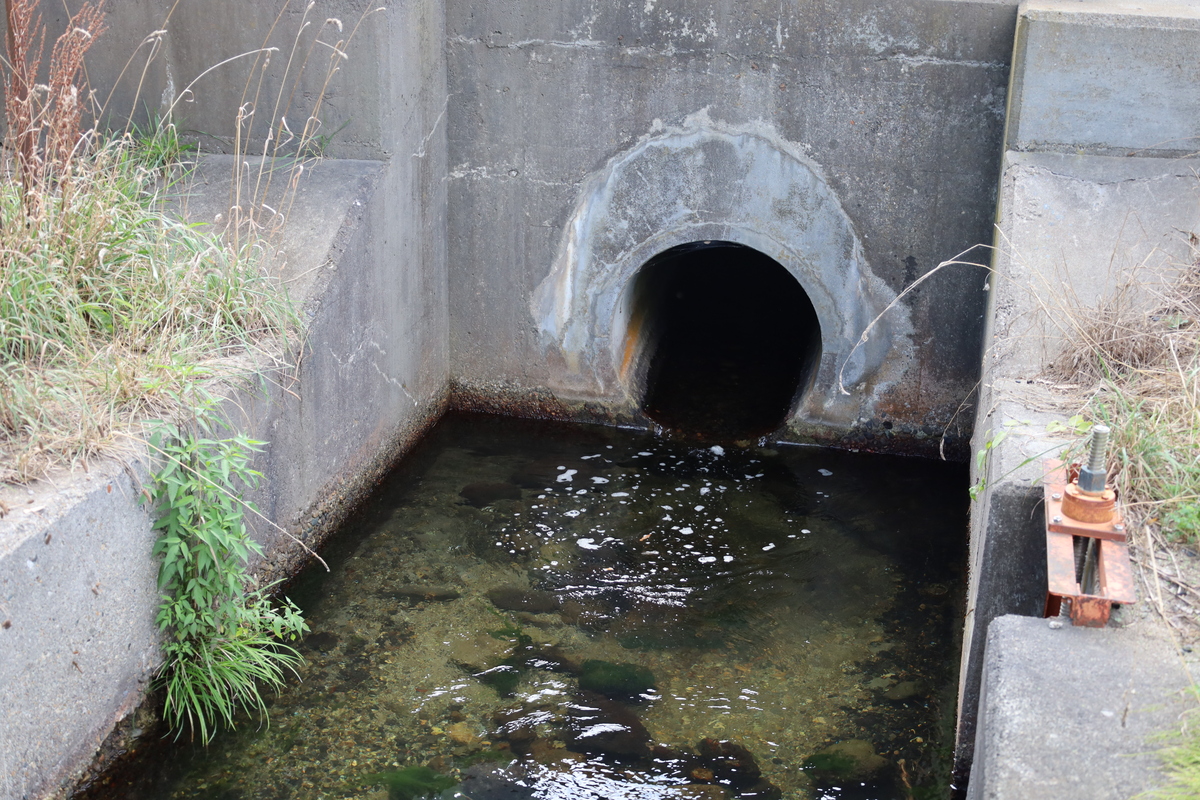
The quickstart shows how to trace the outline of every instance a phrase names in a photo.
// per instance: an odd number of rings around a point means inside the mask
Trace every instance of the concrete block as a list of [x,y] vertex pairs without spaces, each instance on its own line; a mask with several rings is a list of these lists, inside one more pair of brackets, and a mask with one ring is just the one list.
[[1148,308],[1158,301],[1157,289],[1194,260],[1191,238],[1200,231],[1200,159],[1124,158],[1009,151],[1004,157],[997,216],[997,233],[989,283],[993,314],[985,337],[991,376],[1032,380],[1055,363],[1068,339],[1078,338],[1074,320],[1086,320],[1079,310],[1091,308],[1122,291],[1134,308]]
[[153,620],[157,605],[157,566],[149,556],[154,539],[149,516],[137,501],[144,474],[135,462],[129,471],[115,462],[98,462],[88,472],[63,481],[1,491],[0,500],[9,510],[0,523],[0,682],[7,695],[0,714],[0,796],[10,799],[36,797],[57,787],[92,756],[114,724],[139,703],[147,680],[160,660]]
[[1169,743],[1160,736],[1180,729],[1182,712],[1195,706],[1191,676],[1166,634],[1151,622],[1120,629],[1079,629],[1061,621],[1005,616],[994,620],[988,630],[979,725],[968,800],[1125,800],[1163,782],[1158,750]]
[[1175,157],[1195,153],[1200,147],[1200,94],[1194,89],[1200,82],[1200,7],[1186,2],[1112,2],[1108,0],[1031,0],[1021,5],[1017,30],[1006,138],[1006,149],[1118,155]]
[[972,465],[972,480],[983,489],[972,506],[970,536],[967,605],[960,667],[956,767],[960,780],[969,770],[975,738],[986,635],[993,620],[1011,613],[1038,618],[1044,610],[1046,587],[1046,561],[1042,505],[1043,459],[1058,455],[1071,441],[1047,433],[1048,423],[1061,419],[1061,415],[1029,408],[1045,402],[1046,387],[1021,385],[985,375],[989,382],[981,388],[981,400],[990,413],[978,416],[971,449],[988,453],[980,465],[978,458]]

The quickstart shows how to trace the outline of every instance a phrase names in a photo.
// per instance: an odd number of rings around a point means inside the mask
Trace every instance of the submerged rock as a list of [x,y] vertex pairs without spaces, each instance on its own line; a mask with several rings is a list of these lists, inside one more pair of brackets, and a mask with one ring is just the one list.
[[478,673],[500,665],[511,656],[513,643],[505,639],[494,637],[488,633],[480,632],[469,638],[465,637],[453,640],[448,655],[449,661],[472,673]]
[[925,691],[923,684],[918,681],[905,681],[897,684],[884,692],[883,697],[888,700],[896,702],[906,700],[923,695]]
[[482,741],[482,736],[468,723],[464,721],[460,721],[449,725],[446,729],[446,734],[450,740],[460,745],[474,745]]
[[505,664],[475,674],[476,678],[495,689],[500,697],[509,697],[513,695],[521,680],[521,672],[517,667]]
[[428,601],[436,601],[443,602],[461,598],[461,593],[457,590],[450,587],[426,585],[405,584],[394,588],[388,594],[398,599],[407,599],[415,602]]
[[463,487],[459,494],[464,498],[469,505],[480,508],[490,505],[496,501],[504,499],[511,500],[520,500],[522,496],[521,488],[511,483],[499,482],[476,482]]
[[530,648],[523,654],[524,664],[527,668],[549,671],[573,675],[578,675],[581,671],[581,666],[554,645],[544,645],[536,648]]
[[802,768],[826,779],[831,778],[862,781],[872,778],[885,770],[891,764],[888,760],[876,754],[872,745],[865,740],[851,739],[831,745],[818,752],[805,761]]
[[739,789],[749,787],[758,782],[761,777],[761,770],[753,756],[747,748],[732,741],[707,738],[698,743],[697,749],[703,762],[701,768],[710,770],[715,781]]
[[635,713],[622,704],[594,692],[580,691],[572,702],[565,705],[567,717],[565,727],[566,740],[569,746],[581,752],[604,754],[622,758],[638,759],[648,755],[650,735]]
[[457,785],[456,781],[425,766],[413,766],[402,769],[365,775],[362,779],[362,784],[370,786],[387,786],[389,800],[417,800],[425,797],[436,796],[442,792]]
[[308,634],[303,641],[303,647],[323,653],[327,653],[333,650],[339,644],[339,637],[335,634],[323,631]]
[[582,662],[579,683],[580,689],[597,692],[611,698],[626,699],[636,698],[655,687],[655,678],[653,672],[647,668],[636,664],[624,663],[617,663],[594,659],[589,659]]
[[558,600],[553,594],[544,591],[525,589],[509,586],[504,586],[491,589],[487,593],[488,599],[498,608],[502,610],[535,613],[545,613],[557,610],[561,606]]

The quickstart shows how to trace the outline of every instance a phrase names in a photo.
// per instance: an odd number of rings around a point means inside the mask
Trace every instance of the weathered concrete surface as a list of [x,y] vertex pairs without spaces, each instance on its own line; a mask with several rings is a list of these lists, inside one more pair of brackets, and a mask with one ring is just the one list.
[[997,275],[992,287],[995,309],[990,342],[994,374],[1012,378],[1033,378],[1055,362],[1067,340],[1077,339],[1078,314],[1071,315],[1070,308],[1089,308],[1120,291],[1134,307],[1157,303],[1162,281],[1192,261],[1188,233],[1196,231],[1200,213],[1200,159],[1121,158],[1052,153],[1009,153],[1004,158],[999,200],[997,250],[993,263]]
[[[432,276],[419,261],[398,262],[364,221],[389,168],[378,162],[327,162],[316,169],[313,181],[292,210],[297,236],[287,236],[292,254],[286,273],[308,278],[308,291],[298,297],[308,319],[308,348],[298,369],[267,370],[260,391],[236,390],[226,410],[234,426],[270,444],[254,465],[267,476],[261,489],[249,495],[270,522],[249,520],[273,561],[259,570],[266,577],[282,574],[305,557],[291,537],[315,543],[364,493],[405,444],[410,444],[440,411],[447,386],[443,325],[419,331],[430,315],[444,317],[444,284],[429,286]],[[0,728],[0,781],[5,797],[38,797],[53,790],[84,766],[117,720],[136,706],[159,659],[153,617],[158,602],[149,515],[138,503],[147,459],[134,453],[128,469],[111,462],[96,463],[89,474],[57,475],[28,489],[6,488],[0,498],[10,510],[0,524],[0,682],[11,692]],[[402,276],[419,290],[399,297],[379,290]],[[371,317],[356,323],[346,306]],[[384,313],[390,303],[400,304],[396,314]],[[220,185],[213,192],[223,199],[228,194]]]
[[961,785],[971,771],[987,632],[993,619],[1013,613],[1037,618],[1044,611],[1046,584],[1046,558],[1041,497],[1042,459],[1056,456],[1071,441],[1047,433],[1048,423],[1062,420],[1062,413],[1031,410],[1030,406],[1050,406],[1049,390],[1042,384],[1031,385],[994,376],[986,367],[980,393],[989,406],[976,420],[977,431],[973,445],[976,452],[990,451],[982,465],[973,464],[971,478],[982,490],[972,507],[967,604],[960,673],[956,761],[956,776]]
[[1156,785],[1147,779],[1160,769],[1159,749],[1172,743],[1161,735],[1182,730],[1184,711],[1196,708],[1190,687],[1200,674],[1191,674],[1168,637],[1149,623],[1117,630],[1076,628],[1058,621],[1004,615],[993,622],[988,631],[986,664],[980,708],[980,724],[968,800],[1126,800]]
[[[751,194],[778,190],[777,205],[836,202],[863,249],[846,264],[872,286],[855,297],[871,305],[896,294],[938,264],[977,243],[988,241],[1015,7],[1010,3],[915,2],[885,5],[847,0],[831,3],[717,2],[699,5],[683,0],[485,4],[453,0],[447,4],[450,164],[451,353],[456,384],[466,396],[549,394],[563,403],[609,402],[623,390],[610,374],[574,373],[534,294],[573,248],[608,234],[575,228],[611,218],[596,205],[610,177],[622,178],[622,166],[669,145],[680,163],[703,163],[720,137],[755,134],[821,178],[822,187],[779,179],[758,186],[736,182],[759,174],[717,167],[707,182],[647,190],[663,201],[652,213],[667,231],[633,228],[614,236],[607,253],[575,253],[621,272],[601,296],[585,300],[566,284],[557,314],[570,318],[582,308],[596,320],[571,318],[570,325],[612,330],[617,337],[571,353],[583,364],[609,361],[619,348],[622,282],[640,259],[681,240],[692,223],[698,239],[725,234],[774,256],[780,210],[764,209]],[[939,334],[896,340],[894,377],[856,390],[857,414],[834,409],[828,417],[883,446],[883,419],[902,435],[930,435],[934,444],[976,381],[982,297],[978,270],[954,267],[937,274],[904,300],[888,323]],[[797,242],[792,266],[811,295],[847,291],[839,281],[813,281],[820,270]],[[830,361],[835,361],[852,324],[840,319],[830,325]],[[827,382],[818,397],[832,398]]]
[[[392,153],[398,117],[423,110],[416,98],[426,87],[405,83],[405,52],[396,47],[442,29],[440,3],[425,0],[391,4],[344,0],[324,0],[307,10],[308,0],[258,0],[248,3],[218,3],[207,0],[105,0],[104,18],[107,28],[87,55],[88,74],[96,101],[109,125],[120,129],[130,117],[143,129],[148,118],[170,116],[186,139],[201,142],[206,152],[239,152],[293,151],[310,118],[315,145],[335,157],[377,159]],[[40,4],[50,43],[67,27],[66,7],[78,9],[79,1]],[[428,66],[441,70],[442,62],[437,57]],[[234,134],[240,119],[242,131],[240,141]]]
[[[1072,333],[1068,318],[1087,319],[1089,310],[1124,291],[1135,305],[1152,303],[1154,291],[1192,259],[1188,236],[1200,232],[1200,190],[1192,171],[1198,164],[1174,160],[1018,154],[1006,154],[991,285],[992,303],[972,451],[991,450],[982,468],[973,464],[972,480],[987,487],[973,509],[967,615],[960,683],[958,765],[961,774],[971,762],[986,632],[992,620],[1004,614],[1040,615],[1045,587],[1045,551],[1041,501],[1041,459],[1057,455],[1070,441],[1047,433],[1047,426],[1074,413],[1054,387],[1072,380],[1047,375]],[[1135,278],[1132,292],[1125,290],[1131,275]]]
[[1200,6],[1186,2],[1127,2],[1120,0],[1036,0],[1022,4],[1022,21],[1016,40],[1015,60],[1025,65],[1013,79],[1006,136],[1007,148],[1015,150],[1046,150],[1110,155],[1179,156],[1200,151],[1200,132],[1195,125],[1200,116],[1200,61],[1194,56],[1200,48]]
[[[1195,258],[1188,240],[1200,230],[1200,198],[1195,159],[1176,159],[1170,147],[1152,147],[1145,129],[1122,121],[1154,110],[1155,93],[1147,94],[1149,109],[1140,104],[1146,83],[1173,86],[1176,60],[1194,70],[1195,48],[1164,56],[1194,24],[1195,6],[1180,9],[1163,5],[1090,2],[1022,4],[1013,69],[1007,146],[1000,181],[983,369],[972,451],[991,450],[983,465],[973,465],[972,479],[986,486],[973,510],[968,603],[961,675],[956,770],[961,780],[970,766],[977,740],[975,712],[991,713],[979,705],[983,671],[1002,658],[1012,636],[1006,634],[984,647],[992,622],[1006,614],[1040,615],[1044,589],[1045,551],[1039,460],[1057,455],[1069,440],[1047,434],[1047,425],[1079,409],[1064,404],[1062,388],[1073,380],[1048,374],[1077,332],[1071,318],[1086,320],[1091,310],[1122,296],[1132,309],[1149,308],[1156,300],[1155,291]],[[1060,783],[1036,795],[1037,784],[1023,780],[1017,762],[1028,754],[1005,746],[984,755],[983,769],[970,771],[971,792],[977,797],[1102,797],[1080,782],[1077,793]],[[1122,757],[1110,747],[1055,749],[1044,754],[1043,765],[1054,763],[1062,776],[1094,769],[1103,775],[1107,761]],[[1112,663],[1093,653],[1098,670],[1119,667],[1120,658],[1137,659],[1137,647],[1125,643],[1134,633],[1115,629],[1104,635],[1115,649]],[[1192,87],[1177,107],[1185,129],[1200,132],[1200,110]],[[1071,637],[1035,656],[1047,663],[1078,662]],[[1139,788],[1149,788],[1157,778],[1149,761],[1138,760]],[[1060,720],[1043,717],[1036,743]],[[1114,126],[1087,128],[1087,120],[1110,116]],[[1130,669],[1153,671],[1158,657],[1146,651],[1147,663]],[[1037,703],[1032,685],[1020,702]],[[1031,134],[1034,129],[1059,131],[1053,135]],[[1175,23],[1162,17],[1176,11],[1180,17]],[[1123,139],[1130,130],[1143,139]],[[1124,156],[1136,145],[1138,156]],[[1075,77],[1055,78],[1064,70]]]
[[[412,2],[374,18],[388,44],[367,61],[378,79],[362,89],[379,92],[380,124],[373,152],[392,156],[385,161],[328,161],[311,169],[282,230],[280,265],[307,322],[308,346],[299,367],[265,372],[260,393],[234,390],[225,409],[235,426],[271,444],[255,465],[267,478],[253,498],[271,523],[250,521],[272,557],[259,571],[266,576],[284,573],[305,557],[291,537],[317,542],[443,408],[448,390],[447,291],[445,272],[445,75],[441,10],[436,2]],[[137,704],[159,659],[153,621],[157,600],[150,520],[137,501],[146,460],[134,456],[130,472],[111,462],[93,463],[89,473],[59,476],[28,489],[0,490],[0,500],[12,510],[0,520],[0,683],[7,693],[0,719],[0,798],[38,798],[58,792],[83,770],[119,718]],[[228,160],[207,165],[187,203],[193,220],[228,215]],[[231,21],[257,4],[240,4],[233,14],[208,6],[210,18]],[[115,3],[113,13],[124,13],[135,4]]]
[[11,510],[0,522],[0,681],[7,691],[0,723],[0,796],[10,799],[40,796],[88,761],[115,721],[136,706],[145,680],[159,660],[153,620],[156,603],[156,566],[149,555],[153,540],[148,515],[136,504],[144,471],[128,474],[118,465],[107,462],[95,465],[89,475],[70,477],[68,485],[41,484],[28,490],[5,489],[0,498]]
[[659,253],[689,242],[713,240],[745,244],[773,257],[804,287],[816,310],[823,336],[815,388],[796,411],[806,423],[846,429],[867,413],[902,376],[901,363],[912,355],[912,332],[908,308],[900,305],[882,321],[869,341],[856,349],[861,332],[897,297],[865,264],[862,247],[848,218],[817,166],[763,125],[735,129],[713,122],[703,111],[685,120],[681,128],[663,130],[615,159],[583,188],[581,201],[568,223],[551,272],[535,291],[531,308],[548,360],[558,368],[560,392],[600,400],[624,417],[636,414],[645,388],[628,373],[637,365],[633,279],[642,265]]

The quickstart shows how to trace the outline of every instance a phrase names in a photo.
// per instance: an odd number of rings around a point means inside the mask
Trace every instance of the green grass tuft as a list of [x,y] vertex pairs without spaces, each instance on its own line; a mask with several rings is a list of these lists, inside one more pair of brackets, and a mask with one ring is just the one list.
[[158,160],[148,166],[133,137],[105,141],[89,155],[76,158],[51,189],[43,183],[33,204],[24,199],[25,189],[13,179],[0,185],[0,481],[29,481],[56,467],[74,465],[113,447],[139,417],[170,416],[204,379],[249,374],[241,356],[250,351],[280,353],[297,318],[279,282],[267,273],[257,247],[234,251],[217,238],[172,216]]

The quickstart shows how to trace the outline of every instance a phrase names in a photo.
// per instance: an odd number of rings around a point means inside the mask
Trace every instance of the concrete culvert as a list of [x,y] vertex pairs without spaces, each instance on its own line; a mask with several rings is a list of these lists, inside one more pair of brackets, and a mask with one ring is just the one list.
[[641,360],[642,411],[668,430],[709,439],[739,439],[763,435],[779,428],[811,382],[821,353],[821,332],[816,312],[804,289],[782,265],[755,249],[730,242],[696,242],[675,247],[650,259],[637,274],[632,284],[633,300],[629,336],[638,339],[627,343]]

